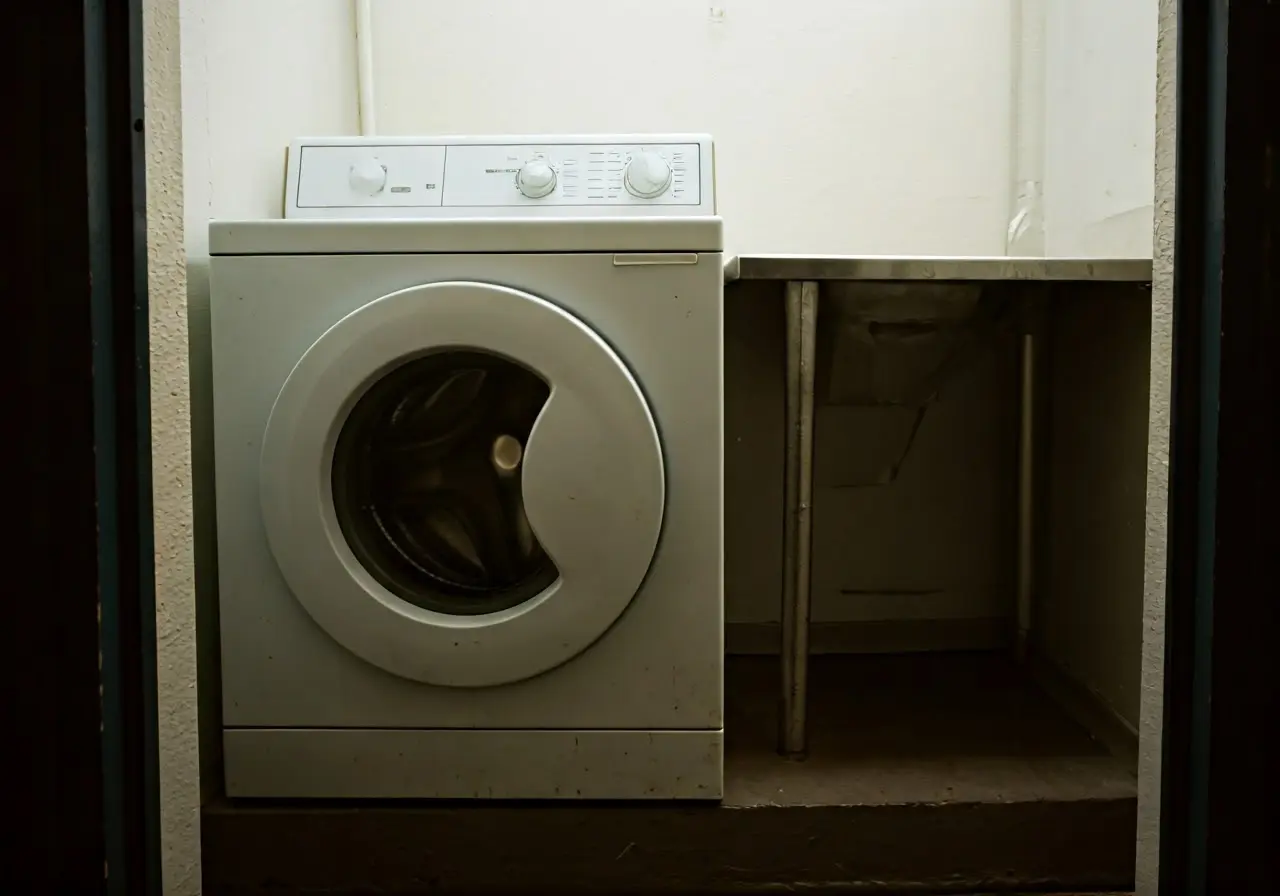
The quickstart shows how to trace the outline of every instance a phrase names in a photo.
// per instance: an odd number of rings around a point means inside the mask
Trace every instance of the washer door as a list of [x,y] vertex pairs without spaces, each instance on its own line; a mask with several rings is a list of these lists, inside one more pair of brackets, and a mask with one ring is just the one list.
[[474,282],[443,282],[394,292],[353,312],[321,336],[302,357],[279,392],[264,435],[260,474],[263,515],[270,547],[295,597],[330,636],[372,665],[413,680],[450,686],[487,686],[522,680],[566,662],[599,638],[625,610],[647,573],[660,535],[664,503],[664,470],[658,431],[641,391],[618,355],[581,321],[545,300],[514,289]]

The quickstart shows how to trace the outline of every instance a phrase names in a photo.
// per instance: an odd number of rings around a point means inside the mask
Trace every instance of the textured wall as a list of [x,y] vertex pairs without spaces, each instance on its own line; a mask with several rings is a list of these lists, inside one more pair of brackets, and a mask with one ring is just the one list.
[[168,896],[186,896],[200,893],[199,781],[194,588],[187,354],[186,271],[183,238],[182,127],[178,0],[144,0],[144,77],[148,268],[150,319],[152,450],[157,618],[157,660],[162,859],[164,893]]
[[1157,63],[1156,158],[1154,266],[1148,459],[1145,612],[1140,719],[1139,796],[1137,879],[1139,896],[1156,896],[1158,889],[1159,801],[1163,683],[1165,594],[1170,418],[1172,375],[1173,270],[1176,98],[1177,0],[1160,0]]

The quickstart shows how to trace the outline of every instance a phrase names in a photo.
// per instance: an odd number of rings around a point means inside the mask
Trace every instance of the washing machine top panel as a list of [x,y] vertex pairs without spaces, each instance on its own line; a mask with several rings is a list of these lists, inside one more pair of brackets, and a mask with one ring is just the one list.
[[536,218],[640,216],[687,217],[715,215],[714,158],[712,138],[697,134],[509,135],[457,137],[338,137],[297,139],[290,148],[283,214],[285,218],[398,218],[455,219],[471,217]]
[[656,216],[599,218],[416,220],[288,220],[212,221],[209,226],[210,255],[467,254],[550,253],[691,253],[723,251],[723,226],[720,217],[673,217]]

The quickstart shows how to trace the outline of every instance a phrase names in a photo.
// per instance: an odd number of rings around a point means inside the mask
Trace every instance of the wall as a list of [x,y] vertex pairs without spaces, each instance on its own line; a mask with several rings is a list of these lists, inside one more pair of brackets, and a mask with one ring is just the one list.
[[193,896],[200,892],[199,743],[198,739],[191,480],[187,359],[187,292],[183,230],[182,120],[178,0],[143,0],[143,69],[148,285],[150,313],[152,460],[155,560],[160,811],[163,886],[166,896]]
[[1129,732],[1136,731],[1139,720],[1147,460],[1151,309],[1148,292],[1139,286],[1102,284],[1088,288],[1058,288],[1049,311],[1043,357],[1047,369],[1043,416],[1042,554],[1037,574],[1033,634],[1038,652],[1081,685]]
[[1044,55],[1044,171],[1045,254],[1059,256],[1112,257],[1150,257],[1152,249],[1154,126],[1158,0],[1029,0],[1046,4]]
[[280,217],[287,144],[293,137],[308,133],[346,135],[357,129],[352,0],[182,0],[183,99],[186,134],[188,254],[199,263],[207,254],[207,224],[210,217],[231,218]]
[[618,0],[546,0],[540,3],[497,0],[426,4],[409,0],[378,0],[374,13],[379,126],[385,133],[694,130],[715,134],[722,214],[735,252],[1002,254],[1008,199],[1009,57],[988,48],[1008,44],[1008,0],[826,0],[787,4],[768,0]]
[[1163,709],[1164,629],[1169,472],[1170,420],[1172,386],[1173,278],[1175,157],[1177,108],[1177,0],[1160,0],[1157,62],[1154,266],[1147,487],[1144,631],[1141,680],[1137,878],[1137,896],[1158,896],[1161,746]]
[[[473,0],[463,3],[375,0],[373,15],[379,131],[386,133],[706,130],[717,136],[717,175],[731,243],[737,251],[950,254],[1003,254],[1008,203],[1009,53],[989,51],[1009,44],[1008,0],[834,0],[786,5],[767,0],[727,0],[711,8],[699,0],[544,0]],[[196,204],[193,219],[279,215],[284,146],[294,135],[354,133],[357,126],[350,0],[184,0],[185,64],[203,101],[187,111],[205,146],[205,204]],[[199,259],[202,236],[193,232],[190,250]]]
[[[889,254],[1004,254],[1013,186],[1015,4],[1005,0],[818,0],[786,6],[769,0],[616,0],[607,4],[586,0],[472,0],[466,3],[374,0],[373,14],[378,120],[383,133],[704,129],[717,136],[717,170],[731,247],[736,251]],[[184,65],[194,82],[184,94],[206,161],[199,176],[206,193],[193,214],[202,224],[191,235],[193,257],[200,258],[205,218],[279,215],[284,146],[294,135],[356,133],[357,127],[351,0],[183,0]],[[1022,0],[1043,18],[1039,116],[1045,133],[1037,140],[1047,254],[1144,257],[1150,253],[1156,0]],[[557,64],[545,64],[547,47],[554,48]],[[625,29],[649,39],[621,39]]]

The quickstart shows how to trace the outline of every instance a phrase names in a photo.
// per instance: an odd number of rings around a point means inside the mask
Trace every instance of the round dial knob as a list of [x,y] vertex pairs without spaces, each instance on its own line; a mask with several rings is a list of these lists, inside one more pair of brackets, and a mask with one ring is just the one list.
[[380,192],[385,186],[387,178],[386,168],[375,158],[366,158],[355,162],[351,167],[349,173],[349,182],[352,189],[360,193],[372,196]]
[[527,162],[521,167],[516,177],[516,186],[520,193],[526,197],[535,199],[547,196],[556,188],[557,176],[554,170],[545,160],[536,159]]
[[629,192],[641,198],[654,198],[663,194],[670,185],[672,178],[672,169],[665,159],[655,153],[645,151],[636,153],[627,164],[624,175],[624,183]]

